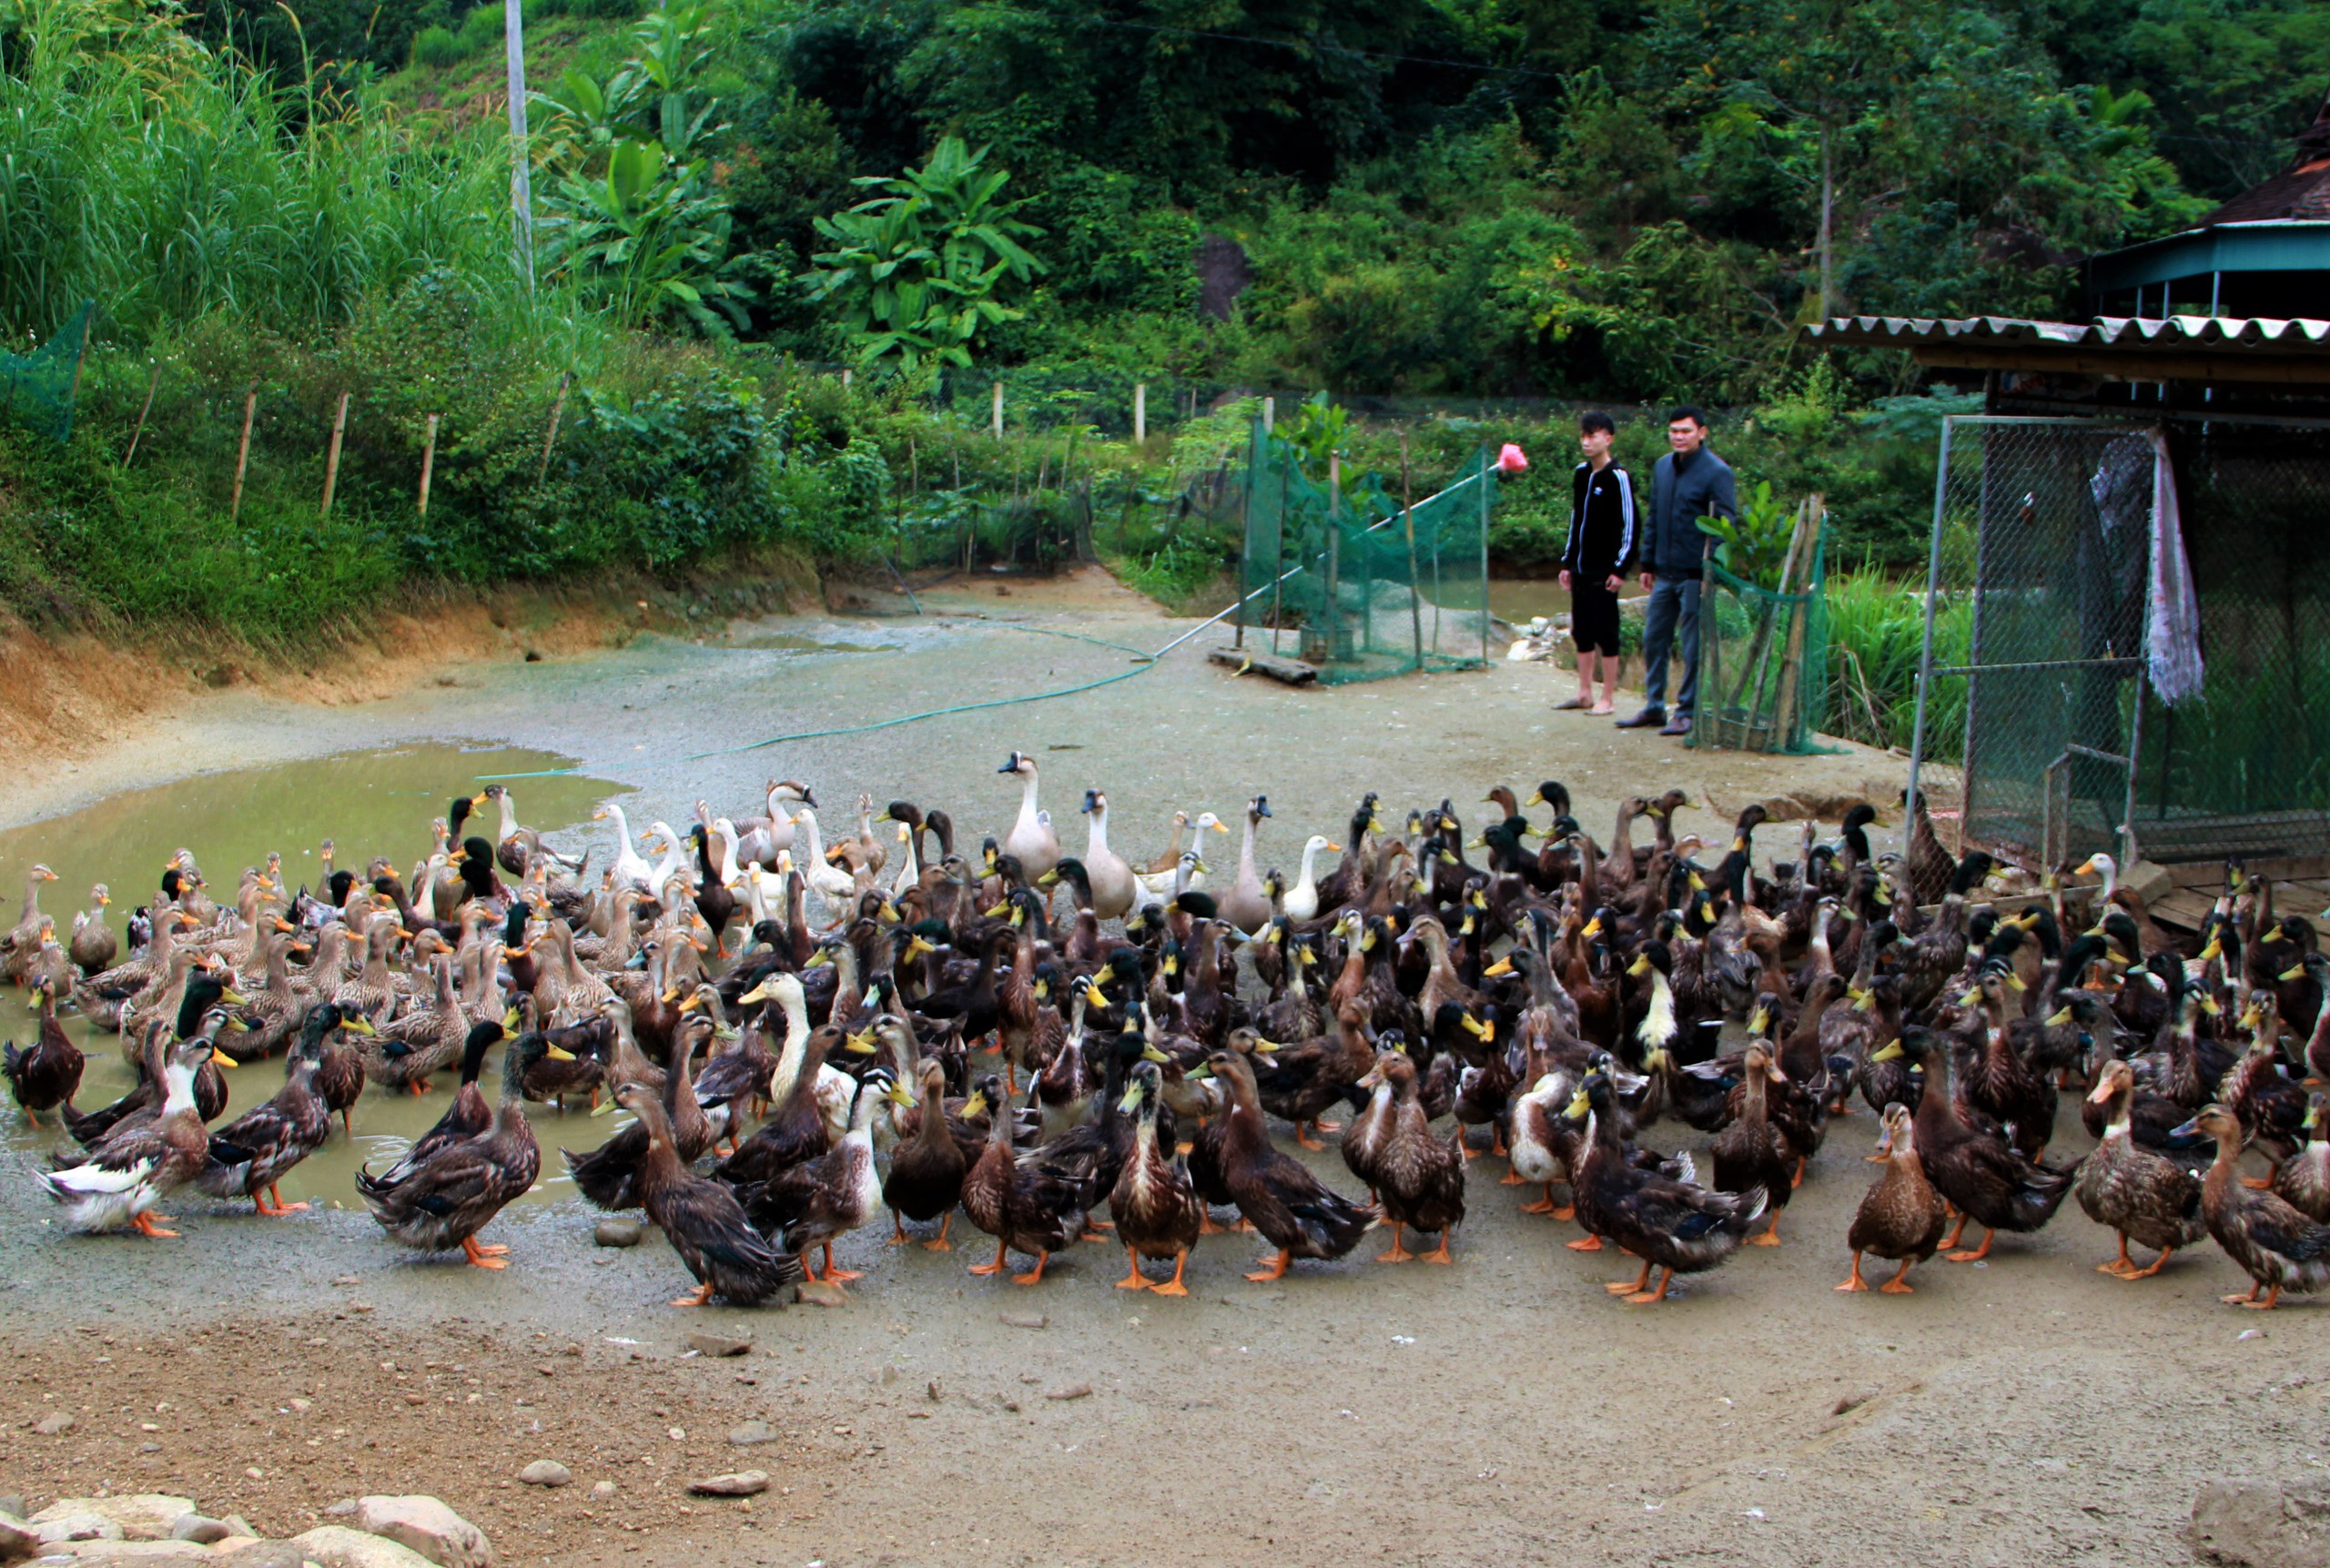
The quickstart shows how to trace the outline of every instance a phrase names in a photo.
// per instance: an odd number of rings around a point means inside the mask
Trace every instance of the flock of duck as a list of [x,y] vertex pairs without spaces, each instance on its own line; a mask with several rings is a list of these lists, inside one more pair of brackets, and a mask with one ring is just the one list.
[[[396,1242],[500,1270],[509,1250],[478,1237],[542,1168],[524,1101],[628,1109],[634,1121],[566,1163],[590,1203],[645,1211],[697,1282],[681,1304],[760,1302],[801,1278],[841,1283],[832,1243],[889,1210],[893,1240],[945,1251],[958,1208],[996,1249],[971,1270],[1037,1284],[1052,1255],[1089,1239],[1126,1249],[1124,1287],[1181,1295],[1190,1249],[1231,1211],[1267,1249],[1251,1280],[1351,1252],[1372,1228],[1391,1228],[1383,1261],[1449,1262],[1474,1158],[1496,1155],[1538,1213],[1640,1262],[1612,1291],[1639,1305],[1754,1245],[1770,1246],[1830,1122],[1859,1098],[1881,1119],[1878,1174],[1849,1226],[1853,1291],[1868,1256],[1899,1264],[1883,1292],[1939,1250],[1959,1262],[2051,1222],[2068,1195],[2119,1240],[2104,1271],[2135,1281],[2211,1237],[2254,1279],[2247,1307],[2330,1285],[2330,1152],[2315,1084],[2330,1075],[2330,966],[2306,920],[2275,915],[2273,884],[2234,866],[2199,937],[2172,940],[2104,857],[1983,904],[1990,856],[1950,857],[1918,803],[1905,855],[1873,855],[1862,805],[1825,842],[1808,823],[1794,860],[1758,865],[1752,805],[1721,851],[1672,829],[1682,792],[1625,801],[1606,843],[1585,830],[1560,784],[1490,792],[1494,813],[1469,836],[1446,800],[1389,829],[1375,794],[1358,803],[1340,842],[1310,835],[1292,883],[1257,859],[1268,799],[1248,802],[1236,874],[1212,885],[1202,846],[1217,818],[1176,813],[1171,846],[1143,867],[1110,847],[1107,794],[1086,791],[1087,846],[1071,856],[1038,803],[1036,763],[1012,753],[1022,806],[1009,831],[964,852],[946,812],[858,797],[855,830],[825,841],[807,786],[773,782],[759,814],[633,832],[612,804],[616,858],[595,874],[522,824],[507,789],[455,799],[409,878],[383,856],[355,873],[322,845],[322,886],[289,890],[279,856],[244,871],[222,905],[188,851],[172,856],[121,954],[100,885],[64,941],[38,902],[50,871],[34,867],[20,923],[0,938],[0,976],[33,993],[39,1038],[5,1050],[5,1073],[28,1118],[55,1115],[72,1141],[36,1179],[73,1228],[172,1236],[156,1206],[186,1189],[289,1214],[278,1184],[373,1089],[413,1096],[458,1073],[445,1115],[389,1168],[356,1179],[370,1213]],[[74,1105],[85,1057],[57,1021],[66,1008],[119,1036],[137,1087],[94,1112]],[[284,1055],[281,1088],[224,1124],[228,1068]],[[1333,1131],[1362,1200],[1272,1143],[1271,1118],[1310,1150]],[[2050,1162],[2066,1087],[2097,1148],[2073,1163]],[[1637,1142],[1665,1118],[1710,1139],[1699,1155]]]

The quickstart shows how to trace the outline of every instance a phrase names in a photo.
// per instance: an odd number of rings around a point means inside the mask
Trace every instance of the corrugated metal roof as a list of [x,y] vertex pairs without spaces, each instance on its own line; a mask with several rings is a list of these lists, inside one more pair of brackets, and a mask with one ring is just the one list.
[[1927,319],[1868,316],[1842,317],[1809,328],[1813,337],[1826,341],[1908,348],[1942,344],[2018,344],[2062,349],[2235,349],[2269,355],[2279,353],[2317,354],[2330,348],[2330,320],[2227,318],[2179,314],[2166,319],[2101,318],[2083,323],[1995,317]]

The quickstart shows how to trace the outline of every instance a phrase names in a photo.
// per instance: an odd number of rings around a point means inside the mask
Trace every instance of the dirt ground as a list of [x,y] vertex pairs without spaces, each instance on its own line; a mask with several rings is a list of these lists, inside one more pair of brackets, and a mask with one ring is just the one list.
[[[2216,1299],[2244,1281],[2213,1248],[2132,1286],[2093,1271],[2112,1244],[2074,1209],[1980,1265],[1925,1265],[1910,1298],[1836,1295],[1874,1128],[1866,1114],[1838,1123],[1770,1249],[1752,1249],[1659,1308],[1628,1309],[1600,1288],[1630,1269],[1562,1248],[1575,1228],[1525,1215],[1495,1159],[1476,1162],[1454,1268],[1375,1263],[1375,1237],[1351,1259],[1250,1284],[1251,1239],[1211,1237],[1192,1261],[1186,1300],[1113,1290],[1122,1254],[1086,1245],[1031,1290],[965,1275],[975,1252],[893,1249],[872,1229],[837,1249],[865,1276],[846,1308],[684,1311],[664,1305],[687,1281],[662,1242],[601,1250],[571,1198],[505,1215],[494,1234],[515,1249],[503,1275],[402,1257],[354,1209],[266,1221],[178,1199],[179,1242],[60,1236],[21,1168],[2,1169],[0,1492],[173,1490],[285,1534],[359,1492],[435,1492],[490,1533],[506,1562],[590,1568],[639,1561],[761,1563],[1400,1562],[2185,1563],[2182,1525],[2203,1480],[2318,1472],[2330,1455],[2321,1308],[2238,1313]],[[1259,788],[1277,809],[1263,850],[1282,865],[1373,787],[1398,810],[1448,795],[1469,819],[1489,784],[1564,779],[1598,827],[1622,794],[1677,784],[1726,805],[1764,795],[1891,801],[1900,764],[1866,751],[1803,760],[1721,757],[1549,710],[1569,678],[1541,667],[1294,693],[1202,663],[1211,632],[1145,673],[1070,697],[738,752],[745,743],[1095,681],[1135,668],[1122,652],[1036,632],[1157,647],[1187,625],[1089,578],[1052,591],[981,583],[925,597],[928,619],[767,620],[586,655],[443,665],[377,701],[327,706],[255,688],[188,694],[57,772],[17,752],[5,816],[17,822],[117,790],[236,766],[433,736],[544,747],[642,792],[633,820],[681,816],[698,794],[736,811],[773,775],[809,778],[833,814],[860,789],[946,804],[973,835],[1008,824],[1017,795],[992,770],[1010,748],[1038,755],[1058,817],[1089,782],[1110,790],[1119,845],[1152,853],[1176,804],[1230,813]],[[687,1478],[753,1466],[776,1482],[751,1503],[690,1500]],[[687,1354],[690,1330],[750,1335],[741,1360]],[[575,1485],[543,1492],[512,1479],[542,1457],[571,1465]],[[777,1440],[738,1448],[727,1433],[752,1420]],[[1311,1157],[1333,1185],[1353,1187],[1333,1153]],[[1794,829],[1774,826],[1758,849],[1792,854]],[[30,1429],[58,1408],[76,1423],[55,1437]],[[1698,1141],[1667,1123],[1646,1142]]]

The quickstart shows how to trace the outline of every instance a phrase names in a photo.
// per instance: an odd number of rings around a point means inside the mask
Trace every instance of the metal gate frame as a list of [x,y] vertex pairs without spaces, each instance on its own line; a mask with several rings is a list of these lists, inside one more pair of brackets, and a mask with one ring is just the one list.
[[[1942,544],[1949,503],[1953,440],[1957,428],[2051,428],[2137,435],[2159,430],[2157,424],[2112,419],[1980,414],[1944,416],[1940,439],[1920,653],[1906,797],[1913,814],[1924,763],[1930,695],[1936,676],[1969,679],[1980,673],[2015,670],[2105,669],[2132,673],[2136,683],[2125,756],[2071,742],[2044,769],[2040,854],[2048,867],[2058,865],[2068,857],[2070,765],[2076,756],[2122,769],[2126,782],[2119,835],[2121,864],[2132,865],[2141,856],[2133,823],[2148,665],[2143,657],[2062,660],[1987,665],[1981,659],[1981,535],[1988,531],[1988,507],[1978,508],[1973,634],[1966,665],[1934,666],[1935,623],[1942,564]],[[1972,814],[1974,735],[1977,710],[1970,693],[1961,755],[1967,770],[1959,818],[1957,853],[1966,852],[1966,825]]]

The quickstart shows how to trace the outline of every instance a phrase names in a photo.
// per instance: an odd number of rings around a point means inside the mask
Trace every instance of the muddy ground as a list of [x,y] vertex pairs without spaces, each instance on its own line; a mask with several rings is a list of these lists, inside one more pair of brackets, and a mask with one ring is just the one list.
[[[1250,1239],[1209,1238],[1181,1301],[1113,1290],[1122,1255],[1087,1245],[1032,1290],[965,1275],[970,1248],[942,1256],[860,1232],[837,1249],[864,1277],[846,1308],[684,1312],[664,1305],[686,1280],[661,1241],[600,1250],[577,1204],[553,1195],[496,1223],[514,1266],[501,1276],[398,1255],[357,1210],[263,1220],[179,1198],[180,1241],[62,1237],[32,1191],[19,1139],[0,1179],[8,1357],[0,1375],[0,1491],[47,1495],[166,1488],[285,1533],[360,1491],[435,1492],[487,1530],[512,1563],[1066,1563],[1368,1560],[1445,1564],[1596,1558],[1662,1563],[2187,1563],[2180,1529],[2204,1479],[2318,1471],[2326,1455],[2322,1310],[2301,1303],[2262,1316],[2220,1306],[2238,1271],[2209,1248],[2133,1286],[2092,1271],[2112,1247],[2075,1209],[1977,1266],[1926,1265],[1910,1298],[1835,1295],[1873,1128],[1866,1114],[1839,1123],[1782,1223],[1785,1238],[1645,1310],[1605,1295],[1616,1260],[1564,1249],[1575,1228],[1522,1214],[1494,1160],[1478,1162],[1454,1268],[1351,1259],[1250,1285]],[[157,783],[200,802],[208,772],[433,738],[541,748],[636,791],[632,816],[681,819],[698,794],[736,812],[774,775],[812,780],[833,816],[860,788],[946,805],[971,833],[1006,826],[1017,796],[992,770],[1015,747],[1039,758],[1047,804],[1064,821],[1086,783],[1109,789],[1119,845],[1153,852],[1176,804],[1231,813],[1260,788],[1276,807],[1263,855],[1285,865],[1310,830],[1335,833],[1363,788],[1398,805],[1451,796],[1468,818],[1487,784],[1562,778],[1597,825],[1622,794],[1677,784],[1725,804],[1774,794],[1891,799],[1900,764],[1870,753],[1784,760],[1710,755],[1549,709],[1570,678],[1538,667],[1297,693],[1203,664],[1211,632],[1146,673],[1074,697],[739,752],[747,742],[1097,680],[1137,668],[1124,652],[1022,627],[1155,648],[1184,628],[1100,580],[1045,588],[983,583],[925,597],[931,618],[756,621],[590,655],[432,667],[393,696],[329,706],[238,688],[170,703],[65,772],[17,752],[0,825]],[[686,1477],[749,1466],[770,1470],[778,1487],[749,1504],[688,1500]],[[543,1492],[511,1482],[534,1458],[572,1465],[576,1485]],[[687,1355],[690,1330],[750,1334],[744,1359]],[[546,1145],[594,1142],[606,1123],[537,1121]],[[430,803],[416,796],[400,858],[425,849]],[[777,1441],[736,1448],[728,1432],[764,1421]],[[58,1408],[76,1419],[55,1437],[30,1427]],[[1333,1154],[1312,1158],[1337,1186],[1352,1187]]]

